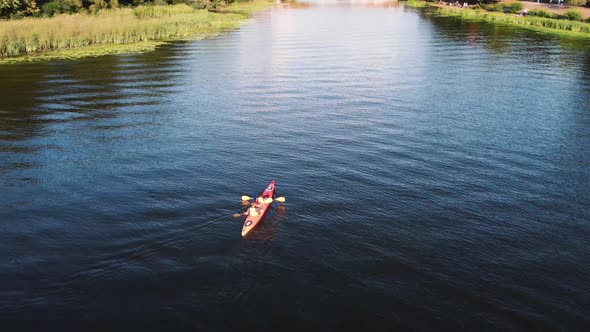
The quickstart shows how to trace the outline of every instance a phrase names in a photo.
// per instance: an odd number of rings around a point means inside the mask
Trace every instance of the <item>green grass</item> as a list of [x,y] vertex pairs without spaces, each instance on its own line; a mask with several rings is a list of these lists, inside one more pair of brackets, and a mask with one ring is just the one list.
[[523,10],[524,6],[522,3],[518,2],[515,2],[510,4],[506,7],[508,8],[510,13],[518,13]]
[[542,9],[532,9],[530,10],[529,10],[527,15],[537,17],[555,18],[557,18],[557,15],[554,14],[549,12],[548,10]]
[[417,0],[408,0],[406,4],[407,6],[415,8],[422,8],[426,6],[427,5],[426,2]]
[[576,37],[590,37],[590,23],[543,17],[539,17],[530,15],[524,16],[494,12],[481,9],[464,9],[430,6],[424,10],[433,15],[458,17],[467,20],[491,22],[509,25],[520,26],[534,30],[547,32],[555,34],[563,34]]
[[564,13],[564,17],[569,20],[576,21],[582,21],[582,13],[578,12],[580,11],[573,10],[569,10]]
[[437,13],[439,15],[450,16],[455,16],[468,19],[478,20],[492,22],[497,22],[528,27],[532,27],[541,28],[561,30],[585,34],[590,34],[590,24],[586,23],[566,20],[561,20],[542,17],[520,16],[512,14],[513,15],[508,15],[500,13],[489,12],[481,10],[457,10],[449,8],[438,8]]
[[110,53],[135,52],[149,50],[166,41],[181,39],[204,38],[237,28],[246,17],[253,12],[273,5],[265,1],[255,1],[253,2],[238,2],[216,13],[205,10],[196,10],[186,5],[162,6],[140,6],[135,8],[113,9],[101,11],[93,15],[84,14],[62,15],[50,18],[29,18],[18,20],[0,20],[0,63],[27,61],[51,58],[68,58],[90,56]]

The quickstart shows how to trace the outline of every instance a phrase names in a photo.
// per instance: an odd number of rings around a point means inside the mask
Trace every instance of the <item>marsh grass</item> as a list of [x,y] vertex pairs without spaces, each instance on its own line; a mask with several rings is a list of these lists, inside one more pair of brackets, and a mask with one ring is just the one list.
[[[237,28],[243,19],[254,11],[265,8],[272,5],[264,0],[253,2],[240,2],[215,13],[204,10],[196,10],[184,4],[169,6],[140,6],[133,9],[129,8],[104,10],[92,15],[84,14],[62,15],[50,18],[29,18],[18,20],[0,20],[0,60],[3,58],[88,47],[115,44],[123,45],[139,43],[153,47],[155,41],[160,41],[206,37]],[[103,47],[109,54],[117,48]],[[72,54],[85,52],[68,52]]]
[[514,25],[518,25],[528,27],[545,29],[562,30],[566,32],[572,32],[578,34],[590,34],[590,24],[576,21],[552,19],[552,18],[526,16],[510,15],[480,10],[457,10],[449,8],[436,8],[435,14],[446,16],[455,16],[467,19],[492,22],[497,22]]
[[144,41],[146,42],[141,42],[126,44],[111,44],[91,45],[83,47],[64,49],[53,50],[41,53],[26,54],[15,57],[0,58],[0,64],[10,64],[61,59],[61,60],[74,59],[89,57],[101,56],[107,54],[124,54],[139,53],[153,50],[159,45],[166,44],[166,42],[160,41]]
[[558,16],[554,14],[549,12],[548,10],[542,9],[532,9],[528,11],[528,15],[531,16],[539,17],[552,18],[556,19],[557,17]]
[[569,20],[576,21],[582,21],[582,13],[578,11],[574,10],[569,10],[564,13],[564,17]]

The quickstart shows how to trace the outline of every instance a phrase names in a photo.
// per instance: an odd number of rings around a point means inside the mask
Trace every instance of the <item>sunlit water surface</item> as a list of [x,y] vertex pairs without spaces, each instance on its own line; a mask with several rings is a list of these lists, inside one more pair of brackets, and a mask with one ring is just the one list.
[[[428,17],[402,6],[354,5],[280,6],[258,15],[237,31],[207,40],[170,44],[150,53],[4,66],[0,68],[0,320],[22,329],[47,330],[54,328],[151,331],[190,330],[351,330],[367,331],[420,330],[582,330],[590,325],[590,44],[512,28]],[[272,178],[288,203],[275,206],[249,238],[240,238],[242,220],[231,215],[243,211],[239,196],[258,194]]]

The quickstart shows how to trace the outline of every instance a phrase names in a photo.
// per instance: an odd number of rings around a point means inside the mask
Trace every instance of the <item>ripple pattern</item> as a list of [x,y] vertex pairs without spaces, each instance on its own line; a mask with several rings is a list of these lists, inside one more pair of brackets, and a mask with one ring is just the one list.
[[[335,329],[388,330],[584,330],[589,324],[590,204],[590,46],[586,42],[546,36],[512,28],[423,16],[403,6],[352,6],[326,3],[303,8],[281,5],[260,14],[234,32],[206,40],[169,44],[151,53],[0,67],[0,186],[0,255],[0,320],[35,330],[31,318],[63,331],[84,328],[135,330]],[[279,193],[288,197],[285,206],[276,206],[250,238],[240,239],[241,220],[230,216],[246,208],[239,203],[240,194],[256,195],[270,179],[277,179]]]

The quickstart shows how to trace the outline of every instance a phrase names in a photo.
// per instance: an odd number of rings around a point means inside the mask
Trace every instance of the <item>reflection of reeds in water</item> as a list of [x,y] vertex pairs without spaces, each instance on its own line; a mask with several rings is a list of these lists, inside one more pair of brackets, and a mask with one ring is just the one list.
[[260,2],[238,3],[229,7],[227,13],[213,13],[206,10],[195,10],[186,5],[162,6],[141,6],[134,8],[115,9],[102,11],[95,15],[80,14],[68,15],[63,15],[51,18],[30,18],[19,20],[0,21],[0,56],[5,57],[54,50],[82,47],[90,45],[119,44],[135,43],[151,40],[158,40],[210,35],[238,27],[240,21],[250,12],[268,6],[268,2]]

